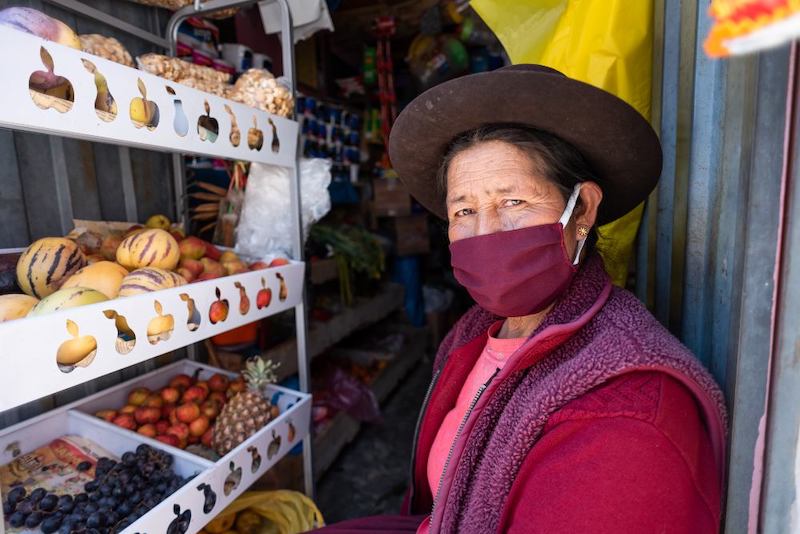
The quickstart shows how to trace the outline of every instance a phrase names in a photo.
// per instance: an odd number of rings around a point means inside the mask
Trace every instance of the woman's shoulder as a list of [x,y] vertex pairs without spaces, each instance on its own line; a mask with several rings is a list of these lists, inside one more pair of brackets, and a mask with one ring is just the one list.
[[671,440],[677,443],[683,442],[688,430],[693,427],[699,433],[703,427],[701,411],[691,391],[678,380],[663,372],[657,371],[633,371],[613,378],[571,401],[559,410],[551,415],[546,426],[545,430],[567,421],[615,418],[629,418],[650,424]]

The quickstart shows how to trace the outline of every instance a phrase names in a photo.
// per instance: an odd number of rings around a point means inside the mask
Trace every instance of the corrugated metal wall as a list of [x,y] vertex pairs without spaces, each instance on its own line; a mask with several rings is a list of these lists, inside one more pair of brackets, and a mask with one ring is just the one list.
[[759,439],[764,437],[759,425],[765,416],[769,365],[775,265],[778,242],[779,212],[790,57],[788,46],[761,54],[722,61],[708,59],[701,50],[710,25],[706,2],[661,0],[657,10],[661,19],[657,33],[660,71],[654,76],[663,85],[657,103],[665,162],[659,188],[650,199],[640,235],[637,269],[637,292],[659,318],[708,366],[726,393],[730,413],[731,439],[726,532],[745,532],[749,521],[758,521],[757,513],[751,513],[751,498],[755,498],[755,512],[761,487]]
[[[59,137],[0,129],[0,249],[26,246],[33,240],[45,236],[62,235],[71,228],[71,218],[101,220],[140,220],[156,213],[173,214],[175,209],[171,154],[126,148]],[[16,5],[25,5],[39,9],[65,22],[79,33],[101,33],[119,39],[133,56],[149,52],[164,52],[148,42],[41,1],[0,0],[0,8]],[[0,414],[0,428],[136,375],[143,370],[172,359],[165,355],[155,362],[149,362],[20,408]],[[83,0],[87,4],[161,36],[167,21],[167,12],[122,0]],[[136,200],[126,204],[121,179],[123,172],[132,172]],[[9,373],[15,365],[25,365],[25,354],[6,354],[0,347],[0,359]],[[58,194],[68,194],[68,202],[59,202]],[[33,71],[41,65],[31,65]]]

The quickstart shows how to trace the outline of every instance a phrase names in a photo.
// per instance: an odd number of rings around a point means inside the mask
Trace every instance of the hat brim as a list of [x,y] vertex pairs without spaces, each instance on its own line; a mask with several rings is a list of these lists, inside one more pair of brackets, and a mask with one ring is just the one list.
[[539,70],[508,68],[458,78],[433,87],[416,98],[401,112],[392,128],[388,150],[394,169],[417,201],[440,218],[447,219],[445,201],[435,184],[435,178],[448,146],[456,136],[487,124],[508,123],[533,127],[556,135],[579,150],[592,168],[603,193],[597,221],[601,225],[621,217],[645,200],[658,181],[662,164],[662,154],[659,140],[649,123],[632,107],[612,94],[549,69]]

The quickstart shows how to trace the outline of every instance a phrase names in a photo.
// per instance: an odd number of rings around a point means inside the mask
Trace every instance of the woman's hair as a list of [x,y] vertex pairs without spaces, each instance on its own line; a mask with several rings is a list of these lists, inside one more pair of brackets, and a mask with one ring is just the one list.
[[[437,171],[436,186],[441,197],[446,199],[447,183],[447,174],[451,163],[458,154],[481,143],[493,141],[500,141],[510,144],[525,153],[538,171],[559,188],[566,202],[573,191],[576,183],[586,181],[595,181],[595,174],[583,155],[572,145],[553,134],[524,125],[512,124],[489,124],[456,136],[447,147],[442,163]],[[591,250],[596,242],[597,235],[592,231],[585,245]]]

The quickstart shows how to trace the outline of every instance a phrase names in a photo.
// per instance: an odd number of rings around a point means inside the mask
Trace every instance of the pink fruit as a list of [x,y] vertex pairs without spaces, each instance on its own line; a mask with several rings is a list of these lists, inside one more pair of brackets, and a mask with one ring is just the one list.
[[187,375],[183,374],[179,374],[172,378],[169,383],[169,386],[178,389],[182,391],[189,387],[193,384],[193,379]]
[[187,402],[179,406],[176,410],[177,417],[180,422],[185,423],[191,423],[196,420],[201,416],[201,411],[199,405],[193,402]]
[[160,434],[155,437],[155,439],[162,442],[175,447],[179,447],[180,441],[178,437],[172,434]]
[[158,421],[161,417],[161,409],[153,407],[139,407],[134,414],[137,423],[142,424],[154,423]]
[[209,379],[208,383],[211,390],[217,392],[222,392],[226,391],[229,385],[230,381],[228,377],[220,373],[216,373]]
[[160,394],[163,401],[168,404],[173,404],[177,403],[180,399],[181,393],[177,388],[171,387],[166,387],[161,390]]
[[204,416],[200,416],[189,424],[189,430],[191,435],[200,438],[208,430],[210,426],[210,422],[208,418]]
[[113,410],[102,410],[95,413],[96,417],[100,418],[106,421],[111,422],[118,415],[117,411]]
[[179,246],[181,258],[186,258],[198,260],[204,256],[206,252],[206,248],[203,241],[193,236],[190,236],[180,241]]
[[190,402],[201,403],[206,399],[208,395],[208,391],[203,387],[198,385],[194,385],[187,389],[184,393],[182,397],[182,402],[186,403]]
[[134,430],[138,427],[135,419],[133,415],[129,414],[120,414],[113,419],[112,423],[123,428],[130,430]]
[[133,390],[129,393],[128,398],[128,402],[130,405],[139,406],[143,405],[151,393],[149,389],[141,387]]
[[158,434],[155,425],[151,424],[146,424],[138,428],[137,433],[153,438]]

